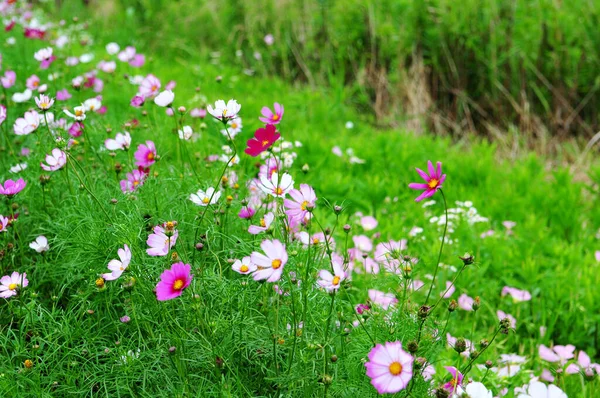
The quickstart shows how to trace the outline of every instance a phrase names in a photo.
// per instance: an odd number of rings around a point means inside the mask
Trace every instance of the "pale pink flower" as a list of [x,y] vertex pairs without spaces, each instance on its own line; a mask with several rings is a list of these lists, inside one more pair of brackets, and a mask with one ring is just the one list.
[[255,281],[267,279],[267,282],[274,282],[280,279],[284,267],[288,259],[288,255],[285,246],[278,240],[264,240],[261,244],[261,248],[264,253],[254,252],[251,255],[251,262],[256,265],[258,269],[252,274]]
[[129,265],[131,260],[131,252],[127,244],[125,244],[124,247],[119,249],[118,252],[119,260],[113,259],[109,262],[107,268],[112,272],[103,274],[102,276],[105,280],[110,281],[118,279]]
[[500,310],[498,310],[497,313],[498,320],[501,321],[506,318],[508,318],[510,322],[510,327],[513,329],[517,328],[516,327],[516,319],[510,314],[504,312]]
[[257,270],[257,266],[251,261],[251,256],[247,256],[240,260],[238,258],[232,265],[232,269],[236,272],[241,273],[239,274],[245,275],[249,274]]
[[270,212],[266,214],[265,215],[265,216],[259,220],[259,225],[250,225],[248,229],[248,232],[255,235],[268,230],[273,222],[275,217],[274,213]]
[[506,286],[502,289],[501,296],[503,297],[507,295],[507,294],[511,296],[515,302],[530,301],[532,297],[530,292],[507,286]]
[[386,293],[373,289],[369,289],[368,292],[369,299],[375,304],[377,304],[385,310],[387,310],[389,307],[398,303],[398,300],[393,293]]
[[343,258],[338,255],[333,254],[332,258],[331,265],[332,266],[333,274],[328,270],[320,270],[318,276],[319,274],[319,279],[317,281],[317,285],[323,288],[329,292],[333,291],[338,290],[342,282],[347,278],[347,274],[344,269],[344,262]]
[[28,286],[29,280],[26,278],[27,274],[25,273],[21,274],[15,271],[10,275],[3,276],[0,280],[0,298],[9,298],[17,295],[19,289]]
[[109,150],[113,151],[118,150],[125,150],[129,149],[131,142],[131,136],[129,132],[123,133],[117,133],[114,139],[110,138],[105,140],[105,147]]
[[159,226],[155,226],[152,234],[148,236],[147,242],[148,246],[150,246],[147,250],[147,254],[151,256],[166,256],[169,252],[169,251],[176,243],[178,235],[178,231],[176,230],[172,231],[172,236],[167,236],[165,229]]
[[45,160],[46,164],[41,162],[40,165],[44,171],[55,171],[60,169],[65,165],[67,161],[67,157],[66,153],[61,150],[57,148],[54,148],[50,155],[46,155]]
[[392,393],[396,393],[406,388],[413,375],[413,364],[414,358],[407,352],[402,349],[402,343],[398,341],[394,342],[386,342],[385,345],[377,344],[368,354],[369,361],[365,363],[367,370],[367,376],[371,378],[371,383],[375,388],[379,394]]
[[461,294],[458,299],[458,307],[466,311],[473,311],[473,309],[474,299],[465,294]]

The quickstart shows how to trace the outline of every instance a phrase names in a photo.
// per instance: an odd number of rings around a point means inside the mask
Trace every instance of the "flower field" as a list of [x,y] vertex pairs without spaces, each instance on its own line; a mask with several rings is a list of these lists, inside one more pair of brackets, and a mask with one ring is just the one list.
[[[34,6],[23,1],[1,0],[0,67],[0,354],[0,396],[5,397],[247,397],[499,397],[599,397],[600,248],[599,163],[593,162],[578,169],[527,151],[512,159],[501,155],[495,143],[471,137],[463,140],[374,127],[367,117],[344,101],[345,92],[329,88],[317,90],[191,51],[189,57],[153,51],[127,27],[116,23],[112,32],[100,28],[89,9],[67,17],[49,3]],[[269,34],[259,38],[266,51],[282,38]]]

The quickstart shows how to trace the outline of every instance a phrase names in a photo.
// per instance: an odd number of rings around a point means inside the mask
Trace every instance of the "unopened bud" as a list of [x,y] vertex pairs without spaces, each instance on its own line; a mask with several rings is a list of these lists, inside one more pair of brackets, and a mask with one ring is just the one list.
[[493,367],[493,362],[491,360],[487,360],[484,365],[485,365],[486,368],[489,369]]
[[105,285],[105,280],[102,278],[97,278],[95,282],[96,287],[100,289],[104,287]]
[[476,311],[480,308],[481,304],[480,297],[478,296],[476,297],[475,298],[472,307],[474,311]]
[[424,305],[420,307],[418,313],[418,317],[422,319],[426,319],[429,314],[431,307]]
[[457,300],[453,300],[455,299],[451,300],[448,306],[448,310],[449,312],[453,312],[457,309],[458,305],[456,301]]
[[337,355],[333,354],[335,355],[332,355],[330,359],[332,363],[333,363],[337,362],[338,358]]
[[484,349],[488,347],[489,345],[489,341],[486,339],[482,339],[479,344],[482,350],[483,349]]
[[467,348],[466,341],[462,338],[458,338],[455,343],[454,348],[455,351],[459,353],[465,352]]
[[178,109],[178,111],[182,114],[184,114],[186,112],[186,108],[184,106],[180,106]]
[[305,174],[309,172],[310,169],[308,164],[304,164],[302,167],[302,170]]
[[465,253],[463,257],[459,256],[459,257],[463,262],[463,263],[465,266],[473,264],[474,260],[474,258],[471,254],[467,253]]
[[351,229],[351,226],[349,224],[345,224],[343,227],[343,229],[345,233],[349,233]]
[[414,341],[410,341],[407,345],[408,351],[413,354],[417,352],[419,347],[417,341],[412,340]]
[[342,212],[343,208],[341,206],[337,205],[335,205],[333,209],[335,214],[338,215]]

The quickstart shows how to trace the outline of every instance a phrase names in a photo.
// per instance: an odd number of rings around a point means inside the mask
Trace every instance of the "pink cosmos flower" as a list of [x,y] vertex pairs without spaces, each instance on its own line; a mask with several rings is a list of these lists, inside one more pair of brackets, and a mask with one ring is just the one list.
[[379,394],[392,393],[396,393],[406,388],[411,379],[413,374],[412,370],[414,358],[407,352],[402,349],[402,344],[399,340],[395,342],[386,342],[385,345],[377,344],[368,354],[369,361],[364,364],[367,370],[367,376],[371,378],[371,383],[375,388]]
[[444,290],[439,295],[445,299],[447,299],[451,297],[455,291],[455,288],[452,282],[450,281],[446,281],[446,286]]
[[506,318],[508,318],[510,322],[510,327],[513,329],[517,328],[516,327],[516,319],[510,314],[504,312],[500,310],[497,311],[497,316],[499,320],[500,321],[501,321]]
[[9,70],[4,73],[4,76],[0,77],[0,81],[3,87],[7,89],[12,87],[15,84],[16,80],[16,74],[13,70]]
[[129,65],[133,67],[138,68],[142,67],[145,63],[145,55],[141,54],[135,54],[133,58],[129,61]]
[[452,394],[456,391],[458,387],[462,385],[463,380],[463,376],[458,370],[458,369],[452,366],[445,366],[445,369],[452,375],[452,379],[450,381],[443,385],[444,390],[445,389]]
[[364,216],[360,218],[360,223],[362,227],[365,231],[369,231],[374,229],[378,226],[378,222],[374,217],[370,216]]
[[39,127],[40,119],[40,115],[37,111],[32,110],[25,112],[23,118],[18,118],[15,122],[13,128],[15,135],[28,135],[34,131]]
[[243,275],[246,275],[256,271],[257,270],[257,266],[251,261],[251,257],[247,256],[240,260],[238,258],[232,265],[232,269],[236,272],[237,272]]
[[83,133],[84,125],[82,122],[76,121],[69,127],[68,131],[69,135],[76,138],[77,137],[81,136]]
[[130,104],[133,107],[137,108],[141,107],[144,103],[145,102],[144,97],[140,96],[141,95],[136,95],[131,99]]
[[569,344],[565,346],[561,345],[556,345],[550,349],[544,345],[542,343],[539,347],[539,354],[542,359],[551,362],[560,362],[561,365],[563,365],[570,359],[574,358],[575,346]]
[[255,215],[256,211],[252,208],[248,206],[241,208],[239,214],[238,212],[238,217],[242,218],[243,219],[250,219]]
[[10,276],[6,275],[0,278],[0,298],[8,298],[17,295],[19,289],[23,287],[27,287],[29,282],[26,277],[26,273],[21,274],[15,271]]
[[441,173],[442,163],[437,161],[437,169],[435,169],[431,161],[428,161],[428,169],[429,175],[420,169],[416,168],[417,173],[424,179],[426,183],[413,183],[409,184],[409,188],[419,190],[425,190],[422,194],[415,199],[416,203],[426,198],[433,196],[438,190],[442,188],[442,185],[446,179],[446,175]]
[[458,307],[466,311],[473,311],[473,309],[474,299],[465,294],[463,294],[459,296],[458,301]]
[[288,257],[285,246],[278,240],[264,240],[261,244],[261,248],[265,254],[254,252],[250,255],[252,263],[256,265],[258,269],[254,272],[253,277],[256,281],[265,279],[269,282],[274,282],[280,279],[284,267],[287,262]]
[[420,281],[422,280],[415,279],[409,286],[410,289],[414,291],[417,291],[424,287],[424,282]]
[[46,155],[45,160],[46,164],[40,162],[40,165],[44,171],[55,171],[60,169],[65,165],[67,161],[67,157],[66,153],[61,150],[57,148],[54,148],[50,155]]
[[501,294],[502,298],[508,294],[512,297],[515,302],[530,301],[532,297],[530,292],[507,286],[505,286],[502,290]]
[[6,232],[9,223],[9,219],[8,218],[1,215],[0,216],[0,232]]
[[267,124],[264,128],[260,128],[256,130],[254,136],[247,141],[247,147],[244,152],[249,155],[255,157],[259,155],[266,150],[267,150],[281,137],[280,133],[276,130],[275,126],[271,124]]
[[145,145],[143,144],[139,145],[137,150],[134,155],[136,161],[136,165],[146,168],[154,164],[156,160],[156,151],[155,144],[151,141],[146,141]]
[[56,93],[56,100],[61,101],[65,101],[71,98],[72,96],[68,91],[67,89],[62,89]]
[[5,195],[10,196],[15,195],[24,189],[27,183],[21,178],[16,181],[14,181],[11,179],[6,180],[3,185],[0,183],[0,195]]
[[139,86],[138,95],[144,98],[150,98],[156,96],[160,92],[161,84],[160,80],[152,74],[147,75]]
[[309,213],[309,209],[314,208],[317,198],[313,188],[306,184],[300,184],[300,190],[293,189],[288,192],[292,199],[284,199],[284,205],[286,209],[285,213],[288,217],[302,223]]
[[260,179],[264,177],[265,178],[270,179],[274,172],[275,173],[279,173],[280,169],[280,166],[279,161],[271,157],[270,157],[266,159],[264,164],[260,166],[258,177]]
[[131,260],[131,252],[127,244],[125,244],[124,247],[118,250],[118,255],[120,260],[113,259],[109,262],[107,268],[112,272],[103,274],[102,276],[105,280],[110,281],[118,279],[127,268]]
[[380,243],[376,246],[375,251],[374,259],[379,262],[384,264],[390,260],[394,258],[398,258],[403,250],[407,249],[407,243],[406,239],[401,239],[403,240],[395,241],[391,240],[387,242]]
[[393,293],[386,293],[373,289],[369,289],[368,292],[369,299],[375,304],[377,304],[381,306],[383,310],[387,310],[389,307],[398,303],[398,300]]
[[267,231],[270,227],[275,217],[274,213],[270,212],[264,215],[264,217],[260,219],[259,224],[261,225],[250,225],[247,231],[251,234],[259,234],[259,233]]
[[7,116],[7,111],[5,106],[1,104],[0,105],[0,125],[6,120]]
[[29,89],[34,91],[38,89],[40,85],[40,80],[38,76],[37,75],[33,75],[26,79],[26,87]]
[[205,118],[207,113],[205,109],[195,108],[193,108],[190,112],[190,116],[193,118]]
[[135,47],[131,46],[129,46],[117,54],[118,59],[123,62],[130,62],[135,57],[136,51]]
[[344,262],[343,258],[338,255],[333,254],[331,264],[333,273],[327,270],[320,270],[318,276],[319,274],[319,279],[317,281],[317,285],[323,288],[329,292],[334,292],[332,291],[338,290],[342,282],[347,278],[347,274],[344,269]]
[[571,363],[564,372],[571,374],[580,373],[578,372],[583,371],[584,375],[591,378],[595,376],[595,374],[600,374],[600,365],[596,363],[592,363],[589,355],[583,350],[579,352],[577,359],[578,364]]
[[166,301],[180,296],[185,288],[189,286],[193,277],[191,273],[191,266],[182,262],[179,262],[172,265],[171,269],[165,271],[160,275],[161,280],[156,287],[156,296],[159,301]]
[[126,315],[122,317],[121,316],[120,320],[122,323],[126,323],[130,322],[131,318],[128,316]]
[[128,132],[123,133],[117,133],[115,139],[110,138],[105,141],[105,147],[109,150],[113,151],[118,150],[125,150],[129,149],[131,142],[131,136]]
[[172,236],[168,236],[165,229],[160,226],[157,226],[153,229],[153,233],[149,235],[147,241],[147,245],[151,247],[147,249],[147,254],[151,256],[166,256],[169,252],[170,248],[175,246],[178,236],[178,231],[176,230],[172,231]]
[[272,112],[269,108],[265,106],[261,110],[263,117],[259,117],[259,120],[268,125],[269,124],[274,125],[280,123],[284,112],[284,107],[278,103],[274,103],[274,107],[275,113]]
[[135,168],[131,173],[127,173],[125,180],[120,180],[120,186],[123,193],[129,193],[133,192],[143,185],[145,181],[147,174],[140,170]]
[[367,252],[367,253],[373,250],[373,244],[370,238],[365,235],[356,235],[352,237],[352,238],[355,248],[356,249],[357,249],[360,254],[360,256],[362,256],[362,252]]

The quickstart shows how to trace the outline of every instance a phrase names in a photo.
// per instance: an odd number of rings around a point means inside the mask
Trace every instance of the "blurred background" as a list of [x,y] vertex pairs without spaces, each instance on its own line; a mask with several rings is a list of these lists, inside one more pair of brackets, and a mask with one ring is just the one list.
[[[598,2],[593,0],[461,0],[251,0],[204,1],[200,0],[90,0],[82,3],[96,9],[95,16],[105,24],[108,34],[112,23],[125,23],[136,33],[140,27],[145,34],[141,38],[149,48],[177,57],[200,52],[208,58],[243,66],[248,73],[279,76],[292,82],[339,91],[339,98],[356,107],[379,126],[402,127],[418,132],[429,131],[457,136],[472,133],[502,141],[517,136],[520,143],[542,152],[552,152],[566,140],[573,139],[585,146],[598,130],[600,21]],[[61,0],[63,10],[81,6],[78,0]]]

